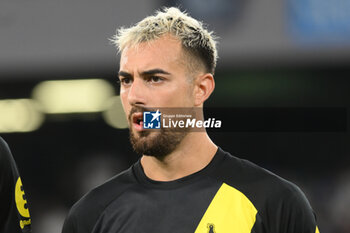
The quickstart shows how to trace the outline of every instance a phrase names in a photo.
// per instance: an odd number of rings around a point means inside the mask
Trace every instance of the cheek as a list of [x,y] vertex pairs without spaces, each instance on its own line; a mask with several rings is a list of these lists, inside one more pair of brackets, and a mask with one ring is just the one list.
[[127,113],[130,107],[129,107],[127,95],[127,91],[123,90],[121,90],[120,93],[120,99],[122,104],[123,110],[124,108],[125,113]]
[[175,88],[168,88],[166,91],[162,92],[159,99],[166,105],[179,107],[183,106],[184,107],[192,106],[194,101],[193,96],[193,91],[188,85],[179,85]]

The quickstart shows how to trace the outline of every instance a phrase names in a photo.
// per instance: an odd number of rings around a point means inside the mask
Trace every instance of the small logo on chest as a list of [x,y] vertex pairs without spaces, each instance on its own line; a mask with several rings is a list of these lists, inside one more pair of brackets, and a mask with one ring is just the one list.
[[208,233],[216,233],[214,224],[210,223],[209,222],[207,226],[208,230]]

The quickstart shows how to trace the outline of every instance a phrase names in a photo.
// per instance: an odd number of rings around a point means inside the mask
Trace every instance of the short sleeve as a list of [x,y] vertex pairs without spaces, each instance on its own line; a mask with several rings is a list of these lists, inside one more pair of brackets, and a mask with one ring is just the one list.
[[268,212],[271,217],[269,220],[269,225],[271,229],[271,232],[282,233],[318,233],[318,229],[316,223],[316,217],[306,197],[302,191],[296,186],[292,184],[292,186],[277,196],[274,197],[269,201],[270,205],[268,208]]

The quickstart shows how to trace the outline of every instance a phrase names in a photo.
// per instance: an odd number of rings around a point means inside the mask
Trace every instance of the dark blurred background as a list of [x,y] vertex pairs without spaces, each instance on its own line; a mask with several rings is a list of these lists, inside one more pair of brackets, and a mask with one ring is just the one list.
[[[350,2],[346,0],[261,0],[257,1],[245,0],[140,1],[42,0],[2,0],[0,4],[0,135],[8,142],[16,159],[29,200],[34,233],[59,233],[69,209],[84,193],[131,165],[139,158],[130,148],[125,121],[118,97],[117,73],[119,59],[114,48],[109,41],[118,27],[132,25],[161,7],[175,5],[208,24],[209,29],[214,30],[219,38],[219,58],[216,77],[216,90],[205,106],[227,108],[227,116],[234,116],[235,108],[270,109],[314,109],[318,108],[341,109],[343,114],[335,115],[336,121],[342,122],[343,128],[324,130],[321,123],[311,129],[287,130],[279,129],[272,131],[263,126],[255,130],[227,130],[223,132],[209,132],[213,141],[236,156],[250,160],[299,185],[307,195],[317,215],[320,232],[350,232],[350,173],[348,115],[350,104]],[[280,125],[288,126],[289,117],[280,120]]]

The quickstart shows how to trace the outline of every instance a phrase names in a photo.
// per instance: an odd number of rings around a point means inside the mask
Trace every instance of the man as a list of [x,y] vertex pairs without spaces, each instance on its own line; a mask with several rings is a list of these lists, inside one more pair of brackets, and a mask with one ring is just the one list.
[[31,221],[26,198],[23,188],[21,180],[16,165],[9,148],[4,140],[0,136],[0,200],[1,204],[0,213],[0,233],[27,233],[31,232]]
[[171,129],[145,130],[143,112],[153,109],[172,108],[202,108],[205,101],[213,91],[215,86],[213,76],[217,59],[216,42],[211,33],[204,28],[201,23],[175,8],[169,8],[144,19],[133,27],[119,30],[114,40],[121,53],[119,77],[121,83],[120,94],[124,110],[129,120],[130,136],[133,149],[143,157],[130,168],[90,192],[73,206],[64,224],[63,233],[155,233],[187,233],[191,232],[202,233],[228,233],[232,232],[243,233],[253,232],[258,233],[313,233],[318,231],[314,214],[307,200],[298,187],[291,183],[245,160],[239,159],[217,147],[210,139],[205,131],[196,132],[187,130]]

